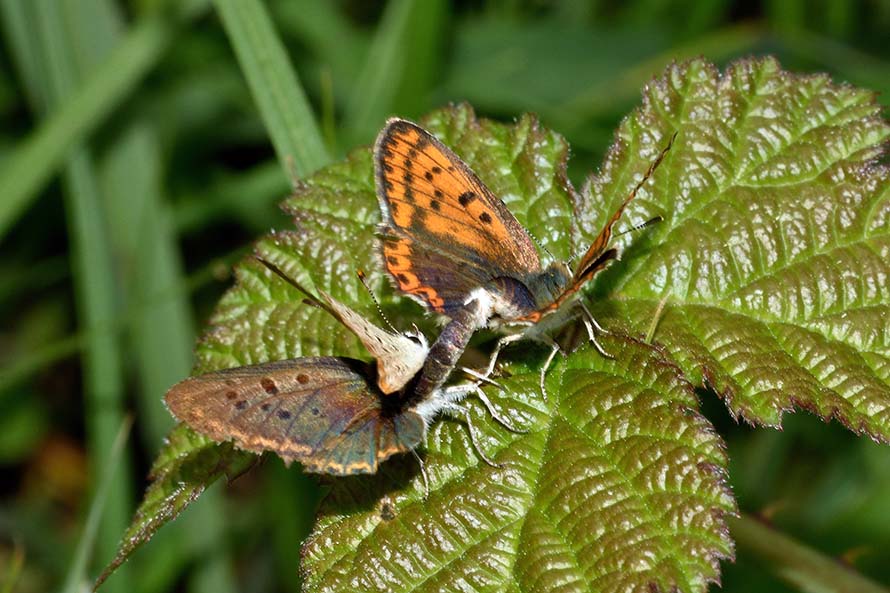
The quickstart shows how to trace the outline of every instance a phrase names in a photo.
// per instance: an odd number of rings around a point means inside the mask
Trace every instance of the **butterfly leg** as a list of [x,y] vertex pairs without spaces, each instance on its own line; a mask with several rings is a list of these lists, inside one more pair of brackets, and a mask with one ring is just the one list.
[[[437,411],[443,411],[447,412],[453,406],[467,397],[471,392],[477,395],[492,418],[508,430],[515,433],[526,433],[529,431],[522,429],[517,429],[501,415],[497,411],[487,396],[481,388],[479,382],[453,386],[441,390],[438,397],[431,401],[429,405]],[[418,411],[422,414],[426,412],[419,406]]]
[[486,369],[482,374],[486,377],[490,376],[494,369],[501,350],[511,343],[522,339],[522,334],[520,333],[504,336],[499,340],[490,358],[489,363]]
[[479,443],[478,438],[469,409],[460,405],[451,403],[445,405],[442,409],[443,412],[450,414],[454,416],[462,417],[467,426],[471,442],[479,457],[487,464],[496,468],[501,468],[504,464],[496,462],[487,456],[483,451]]
[[556,354],[560,352],[560,347],[555,343],[551,343],[551,351],[546,360],[541,370],[540,374],[539,385],[545,402],[549,403],[549,396],[545,386],[545,382],[546,374],[554,359]]
[[421,475],[423,479],[424,487],[424,500],[428,499],[430,492],[429,482],[428,475],[425,468],[425,465],[422,459],[415,449],[411,449],[411,452],[418,463]]
[[582,300],[577,301],[581,307],[586,315],[586,319],[593,327],[599,333],[608,335],[610,333],[598,323],[595,318]]
[[511,432],[519,434],[525,434],[529,432],[529,430],[516,428],[497,412],[493,405],[479,385],[478,382],[475,386],[475,393],[483,404],[493,419],[506,429]]
[[599,353],[604,357],[610,359],[614,359],[615,357],[607,352],[597,340],[596,337],[596,332],[607,335],[610,333],[602,327],[595,319],[583,301],[579,300],[578,302],[584,313],[582,319],[587,330],[589,339]]
[[487,383],[492,385],[496,387],[501,390],[505,389],[501,384],[489,378],[489,376],[469,368],[465,367],[460,367],[460,370],[469,375],[477,379],[478,381]]

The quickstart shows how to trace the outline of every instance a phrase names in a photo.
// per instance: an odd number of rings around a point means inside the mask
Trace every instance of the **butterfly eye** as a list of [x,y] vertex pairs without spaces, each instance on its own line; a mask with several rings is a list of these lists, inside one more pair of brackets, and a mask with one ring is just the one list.
[[418,329],[416,325],[413,325],[413,331],[402,334],[411,340],[418,345],[423,347],[427,347],[428,343],[425,337],[422,332]]

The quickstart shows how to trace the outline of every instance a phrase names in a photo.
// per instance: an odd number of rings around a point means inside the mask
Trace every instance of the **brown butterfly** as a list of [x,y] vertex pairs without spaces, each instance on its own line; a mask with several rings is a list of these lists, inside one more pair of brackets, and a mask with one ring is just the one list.
[[[397,333],[383,330],[321,290],[323,301],[313,296],[273,264],[260,259],[264,265],[303,292],[310,303],[331,313],[359,337],[376,359],[375,365],[344,357],[307,357],[232,368],[189,378],[171,387],[164,399],[173,416],[198,432],[218,441],[232,440],[239,448],[258,453],[272,450],[288,464],[298,460],[308,472],[342,475],[376,472],[380,463],[396,454],[412,451],[423,442],[429,425],[440,412],[465,416],[473,445],[486,462],[494,464],[480,449],[468,411],[458,403],[471,393],[477,392],[490,411],[492,407],[476,383],[441,387],[451,368],[440,362],[423,371],[430,349],[420,332]],[[438,341],[440,353],[449,338]]]

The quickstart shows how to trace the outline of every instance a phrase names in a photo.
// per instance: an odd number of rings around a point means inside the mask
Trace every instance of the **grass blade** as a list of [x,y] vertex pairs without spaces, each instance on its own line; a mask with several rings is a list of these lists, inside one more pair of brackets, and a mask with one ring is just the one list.
[[419,2],[412,0],[393,0],[388,3],[361,72],[355,84],[345,113],[344,124],[350,145],[369,142],[393,110],[412,112],[423,106],[419,102],[428,92],[435,69],[433,64],[437,58],[446,7],[441,1]]
[[[180,255],[169,209],[163,198],[162,155],[154,126],[144,118],[123,125],[100,165],[103,193],[113,248],[122,263],[122,282],[127,289],[124,319],[129,330],[129,345],[138,370],[140,431],[144,436],[147,450],[156,450],[174,424],[160,397],[170,385],[188,375],[192,364],[193,324]],[[150,549],[140,560],[139,566],[150,566],[157,585],[167,591],[181,570],[184,562],[197,559],[192,591],[226,593],[233,590],[225,539],[222,530],[219,492],[213,492],[202,501],[203,516],[189,515],[171,528],[172,534],[164,550]],[[101,60],[120,40],[125,24],[111,0],[78,0],[76,9],[67,14],[73,29],[77,55],[94,55],[95,62]],[[96,43],[97,36],[105,43]]]
[[[146,73],[152,69],[169,44],[175,28],[174,20],[153,16],[141,20],[116,48],[106,61],[96,67],[95,73],[50,114],[36,131],[26,138],[7,160],[0,176],[0,237],[1,239],[53,175],[68,154],[71,147],[94,131],[122,101],[130,94]],[[14,20],[17,0],[4,0],[2,5],[4,20],[8,22],[7,29],[17,25]]]
[[257,0],[215,0],[214,2],[256,102],[261,116],[284,170],[289,171],[293,168],[298,175],[304,176],[327,163],[329,156],[308,101],[265,7]]
[[97,480],[97,486],[87,516],[80,539],[76,547],[74,557],[68,570],[64,586],[62,588],[62,593],[77,593],[82,590],[86,577],[86,572],[90,554],[94,547],[102,514],[121,460],[133,421],[132,417],[126,417],[123,421],[113,442],[107,461],[108,465],[103,468],[101,477]]
[[[79,320],[81,325],[95,330],[87,343],[83,364],[88,448],[91,466],[95,469],[110,467],[109,455],[123,419],[122,403],[124,391],[120,343],[117,336],[110,327],[118,307],[114,269],[92,157],[85,147],[75,146],[68,159],[64,175],[65,200],[71,244],[72,266]],[[41,77],[38,81],[47,99],[47,106],[63,105],[76,88],[80,77],[71,47],[72,42],[59,3],[53,0],[43,0],[33,5],[34,48],[42,57]],[[97,553],[103,556],[113,549],[127,521],[132,495],[129,480],[117,480],[108,491],[102,520],[98,526]],[[121,573],[111,589],[122,591],[129,588],[128,573]],[[124,473],[129,473],[128,464],[124,460]]]

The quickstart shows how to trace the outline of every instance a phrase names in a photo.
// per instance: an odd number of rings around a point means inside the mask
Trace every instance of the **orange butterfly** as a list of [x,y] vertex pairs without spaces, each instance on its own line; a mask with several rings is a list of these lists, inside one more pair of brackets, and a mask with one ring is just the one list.
[[674,135],[627,198],[622,202],[572,271],[565,262],[555,262],[544,268],[531,237],[500,199],[490,191],[458,156],[422,127],[400,118],[390,119],[376,139],[375,164],[377,193],[382,215],[381,233],[383,263],[398,289],[435,312],[454,318],[472,302],[483,311],[476,318],[485,320],[468,331],[488,326],[523,325],[524,329],[499,341],[487,370],[492,371],[499,351],[505,344],[524,337],[548,342],[555,346],[542,370],[541,381],[558,348],[546,334],[566,321],[553,313],[569,310],[568,302],[578,302],[587,316],[584,320],[591,341],[603,355],[608,356],[596,342],[594,328],[603,331],[580,300],[574,300],[583,286],[618,257],[618,249],[609,246],[613,227],[626,207],[660,163],[673,143]]

